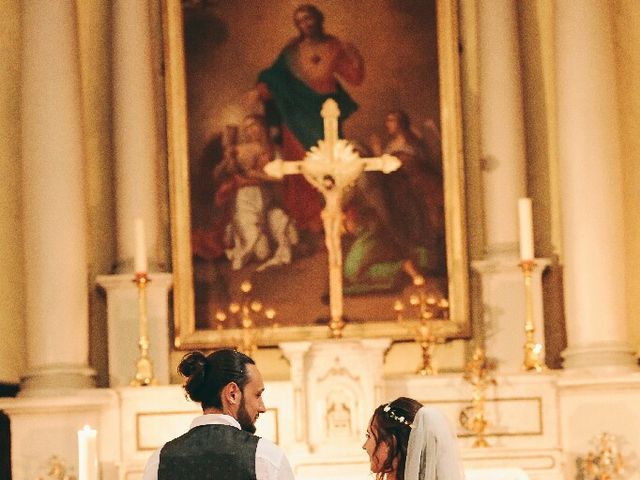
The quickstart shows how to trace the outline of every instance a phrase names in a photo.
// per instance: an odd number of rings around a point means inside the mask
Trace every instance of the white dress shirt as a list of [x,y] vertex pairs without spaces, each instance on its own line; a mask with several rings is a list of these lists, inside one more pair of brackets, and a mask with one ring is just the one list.
[[[270,441],[260,437],[257,444],[255,462],[255,470],[257,480],[294,480],[294,476],[290,465],[282,449]],[[227,425],[240,429],[240,425],[236,419],[228,415],[220,414],[206,414],[195,418],[191,424],[191,429],[204,425],[218,424]],[[144,471],[143,480],[157,480],[158,469],[161,449],[157,449],[148,460]]]

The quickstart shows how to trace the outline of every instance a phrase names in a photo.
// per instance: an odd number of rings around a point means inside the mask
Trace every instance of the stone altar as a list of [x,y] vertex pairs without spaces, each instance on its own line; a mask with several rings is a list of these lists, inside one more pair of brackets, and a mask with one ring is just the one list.
[[[473,439],[458,426],[457,416],[470,402],[471,388],[457,373],[430,377],[412,375],[384,379],[381,367],[389,340],[334,340],[282,344],[282,350],[291,364],[291,379],[284,381],[267,381],[264,397],[268,410],[257,422],[258,434],[276,442],[286,450],[298,479],[369,479],[368,459],[361,447],[364,440],[363,429],[375,405],[404,394],[441,408],[457,428],[465,465],[471,480],[506,479],[558,480],[575,478],[575,459],[588,451],[590,439],[606,430],[629,442],[622,454],[640,450],[637,432],[640,428],[640,373],[576,374],[549,372],[543,374],[521,373],[498,375],[498,385],[487,391],[487,417],[491,424],[487,432],[488,448],[470,449]],[[148,456],[166,441],[186,431],[192,418],[199,414],[198,406],[186,400],[179,384],[166,386],[79,390],[75,395],[41,398],[35,397],[0,400],[0,409],[6,412],[11,419],[13,480],[31,480],[52,455],[56,455],[77,472],[77,430],[87,424],[97,429],[102,480],[139,480]],[[629,472],[629,479],[639,478],[637,472]]]

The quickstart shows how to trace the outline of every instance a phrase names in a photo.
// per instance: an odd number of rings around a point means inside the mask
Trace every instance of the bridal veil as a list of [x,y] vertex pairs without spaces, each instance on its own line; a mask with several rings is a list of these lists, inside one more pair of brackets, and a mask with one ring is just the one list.
[[404,476],[405,480],[464,480],[464,474],[455,433],[449,422],[438,409],[431,407],[421,407],[415,417],[409,439]]

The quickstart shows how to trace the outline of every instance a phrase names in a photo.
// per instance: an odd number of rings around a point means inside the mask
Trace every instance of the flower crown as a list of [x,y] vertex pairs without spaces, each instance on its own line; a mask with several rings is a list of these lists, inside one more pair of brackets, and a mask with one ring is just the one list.
[[397,413],[391,408],[390,404],[386,404],[383,409],[384,412],[392,419],[404,425],[411,427],[411,422],[408,421],[405,417],[406,416],[397,415]]

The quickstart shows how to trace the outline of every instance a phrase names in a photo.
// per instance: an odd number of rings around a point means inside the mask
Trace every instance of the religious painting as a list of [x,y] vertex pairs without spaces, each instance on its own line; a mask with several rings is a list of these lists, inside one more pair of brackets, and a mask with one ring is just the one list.
[[[312,5],[282,0],[163,0],[167,132],[171,186],[172,255],[174,278],[175,346],[179,348],[238,346],[251,334],[251,344],[274,345],[283,341],[326,338],[336,294],[330,286],[328,245],[339,240],[341,286],[338,297],[345,322],[343,336],[409,338],[412,334],[397,317],[412,318],[411,307],[418,307],[415,315],[441,321],[447,338],[469,336],[468,291],[456,1],[448,0],[365,0],[358,2],[319,0]],[[275,176],[264,171],[267,164],[300,161],[326,137],[321,109],[328,98],[338,107],[338,138],[346,140],[355,159],[377,159],[389,154],[398,160],[399,169],[384,172],[372,167],[354,177],[340,193],[338,222],[333,236],[327,228],[328,197],[302,175]],[[331,189],[337,179],[329,175],[323,177]]]

